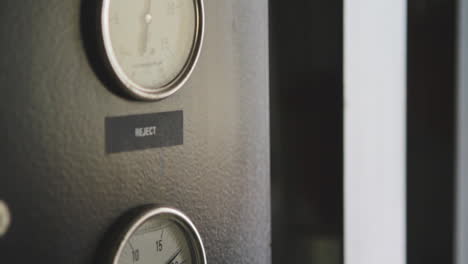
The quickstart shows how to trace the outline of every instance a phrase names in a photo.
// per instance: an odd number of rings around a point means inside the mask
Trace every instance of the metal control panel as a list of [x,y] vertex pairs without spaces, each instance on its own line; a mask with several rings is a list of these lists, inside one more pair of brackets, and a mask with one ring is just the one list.
[[[270,211],[268,7],[268,0],[203,0],[203,14],[199,0],[155,0],[129,5],[123,1],[67,0],[4,0],[0,5],[0,41],[2,95],[0,99],[0,135],[3,141],[0,151],[0,197],[8,206],[11,219],[8,230],[0,239],[0,263],[45,263],[52,264],[127,263],[137,259],[144,263],[203,263],[206,255],[206,263],[271,263]],[[119,51],[115,56],[125,75],[117,75],[104,58],[100,23],[108,17],[111,42]],[[137,207],[158,204],[146,213],[159,215],[140,225],[131,224],[142,220],[132,212]],[[133,68],[139,63],[150,63],[154,58],[162,67]],[[199,28],[202,13],[204,17],[203,48],[198,49],[201,39]],[[121,76],[128,76],[138,86],[122,84]],[[103,254],[116,257],[114,262],[99,262]],[[147,227],[163,228],[164,233],[140,231]],[[142,87],[149,91],[143,96],[130,89]],[[123,245],[121,252],[113,251],[116,244]],[[158,208],[175,210],[163,215]],[[164,59],[171,52],[176,52],[171,60]],[[121,34],[128,26],[136,29]],[[190,37],[178,43],[181,35]],[[155,90],[159,96],[148,98]],[[135,250],[126,248],[130,241]],[[106,3],[110,10],[101,9]],[[169,49],[158,54],[162,47]],[[167,72],[158,76],[158,70]]]

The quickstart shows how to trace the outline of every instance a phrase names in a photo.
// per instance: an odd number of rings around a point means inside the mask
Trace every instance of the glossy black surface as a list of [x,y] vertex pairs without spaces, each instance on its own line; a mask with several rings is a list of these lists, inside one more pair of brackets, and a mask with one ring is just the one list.
[[454,228],[455,204],[455,154],[456,146],[455,137],[456,123],[455,119],[456,101],[456,44],[457,0],[408,0],[408,45],[407,144],[407,247],[408,256],[407,260],[408,264],[454,263],[454,242],[455,232]]
[[335,264],[342,263],[343,219],[343,35],[343,0],[321,0],[317,1],[299,0],[288,1],[280,0],[270,0],[271,122],[273,237],[273,263],[302,263]]
[[[0,263],[60,263],[76,264],[93,263],[102,252],[98,250],[105,233],[124,212],[144,204],[158,203],[175,207],[186,213],[198,227],[206,247],[208,263],[270,263],[270,223],[268,51],[267,0],[205,0],[206,18],[206,32],[204,46],[199,63],[190,80],[177,94],[165,100],[153,103],[145,103],[129,100],[112,92],[94,56],[91,32],[91,18],[88,2],[76,0],[5,0],[0,3],[0,45],[2,57],[0,61],[2,93],[0,97],[1,159],[0,196],[11,208],[13,220],[9,233],[0,240]],[[184,110],[184,145],[166,148],[109,155],[105,153],[105,117],[171,111]]]

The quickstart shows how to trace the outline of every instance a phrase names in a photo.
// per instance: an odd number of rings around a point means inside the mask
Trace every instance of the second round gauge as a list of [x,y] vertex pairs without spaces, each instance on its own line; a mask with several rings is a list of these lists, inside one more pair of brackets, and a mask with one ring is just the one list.
[[192,264],[192,255],[184,233],[176,223],[163,219],[155,219],[143,225],[130,237],[125,246],[119,259],[118,264],[132,264],[134,263],[149,264],[159,263],[164,264]]
[[110,251],[106,252],[102,256],[109,256],[110,260],[103,263],[112,264],[206,264],[206,257],[202,241],[198,232],[191,220],[184,214],[176,209],[152,205],[148,205],[132,211],[129,215],[121,219],[126,221],[120,223],[118,233],[112,237]]

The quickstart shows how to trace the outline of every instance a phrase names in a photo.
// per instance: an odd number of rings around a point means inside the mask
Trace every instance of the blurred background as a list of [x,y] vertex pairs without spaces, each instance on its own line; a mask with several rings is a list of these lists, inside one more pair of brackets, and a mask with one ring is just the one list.
[[343,62],[343,0],[313,1],[274,1],[270,2],[270,68],[272,180],[273,263],[342,263],[343,223]]
[[412,264],[443,263],[468,263],[467,226],[467,143],[468,89],[467,85],[468,21],[468,2],[463,0],[353,1],[300,1],[282,1],[270,0],[270,57],[273,238],[273,263],[317,263],[321,264],[406,263]]

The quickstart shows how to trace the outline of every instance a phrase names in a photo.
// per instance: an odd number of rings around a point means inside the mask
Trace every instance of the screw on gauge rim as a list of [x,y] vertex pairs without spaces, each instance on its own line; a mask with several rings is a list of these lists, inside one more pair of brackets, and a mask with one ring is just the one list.
[[11,221],[11,217],[9,209],[7,205],[4,201],[0,200],[0,237],[4,236],[8,230],[10,226]]

